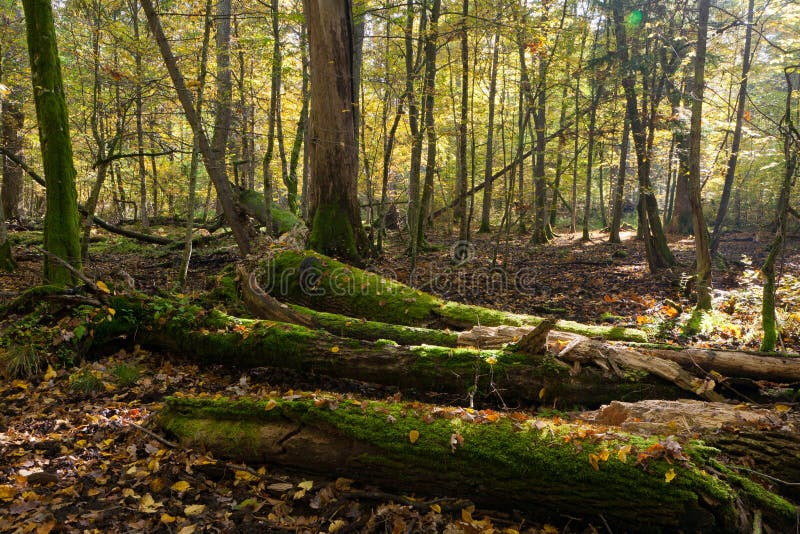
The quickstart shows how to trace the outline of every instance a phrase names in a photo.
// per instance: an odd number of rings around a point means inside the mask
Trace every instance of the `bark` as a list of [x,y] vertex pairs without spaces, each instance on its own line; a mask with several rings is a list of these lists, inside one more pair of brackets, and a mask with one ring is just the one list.
[[282,87],[282,56],[280,39],[278,10],[279,6],[278,0],[271,0],[271,22],[273,37],[272,65],[271,74],[267,140],[267,148],[262,162],[264,197],[264,212],[265,216],[264,223],[269,234],[272,227],[272,190],[274,181],[272,174],[272,163],[275,143],[277,118],[279,114],[280,98]]
[[300,41],[302,74],[301,92],[302,106],[297,122],[295,137],[292,146],[289,163],[289,171],[287,181],[287,202],[291,211],[297,214],[299,209],[297,196],[298,194],[298,177],[297,170],[299,163],[308,120],[309,97],[308,90],[308,62],[306,56],[306,51],[307,45],[305,24],[303,23],[300,30]]
[[425,223],[431,212],[431,204],[433,199],[434,177],[436,170],[436,135],[434,115],[436,84],[436,59],[439,35],[438,28],[441,6],[441,0],[432,0],[430,19],[430,25],[426,34],[425,43],[425,67],[423,107],[424,111],[424,128],[426,136],[426,161],[425,175],[416,228],[417,232],[416,242],[418,246],[425,246]]
[[[187,446],[209,450],[216,456],[257,463],[275,463],[334,476],[346,476],[399,492],[439,492],[472,498],[481,506],[524,510],[544,519],[567,516],[594,518],[599,514],[613,531],[637,531],[646,516],[648,531],[748,531],[754,516],[763,516],[766,527],[786,531],[794,524],[794,505],[729,470],[724,455],[697,442],[641,436],[612,426],[613,437],[606,435],[609,427],[530,418],[523,414],[502,415],[489,411],[469,412],[460,408],[440,408],[420,403],[361,402],[329,396],[307,394],[266,400],[170,398],[156,423]],[[630,457],[617,454],[625,443],[632,444]],[[665,473],[677,475],[666,484]],[[586,435],[605,437],[581,440]]]
[[612,196],[612,218],[610,228],[610,237],[609,239],[611,243],[620,243],[621,241],[619,233],[621,225],[625,178],[627,171],[627,161],[630,133],[630,124],[626,117],[624,123],[622,137],[620,145],[620,155],[617,178]]
[[234,194],[238,196],[238,201],[248,215],[263,225],[269,225],[271,235],[279,236],[293,229],[304,225],[302,220],[289,210],[273,205],[267,212],[264,195],[256,191],[235,186],[231,184]]
[[[46,186],[46,209],[44,225],[44,249],[79,270],[81,266],[80,255],[80,234],[74,166],[68,116],[57,47],[52,8],[49,0],[24,0],[23,5],[25,14],[32,80]],[[71,285],[77,281],[73,271],[45,255],[43,276],[50,284]]]
[[[416,70],[413,45],[414,40],[413,33],[415,14],[413,0],[408,0],[406,6],[406,19],[404,30],[405,96],[408,106],[408,115],[411,143],[410,166],[408,184],[408,205],[406,217],[406,223],[409,234],[409,246],[413,268],[415,264],[418,245],[416,224],[419,218],[420,200],[420,178],[422,147],[422,132],[419,125],[419,107],[415,88]],[[426,11],[423,6],[419,28],[420,36],[426,31],[427,23]]]
[[706,224],[702,206],[700,169],[702,144],[702,118],[703,100],[705,85],[705,71],[707,36],[709,12],[709,0],[698,0],[699,15],[697,45],[694,62],[694,86],[690,134],[690,159],[689,174],[690,196],[695,233],[696,269],[695,289],[697,297],[696,310],[711,310],[711,260],[708,230]]
[[368,251],[367,237],[362,227],[357,197],[358,155],[355,140],[355,126],[352,50],[352,25],[350,3],[345,0],[304,0],[310,51],[311,95],[309,151],[310,169],[310,188],[309,217],[312,222],[308,245],[312,249],[357,261]]
[[200,150],[207,172],[215,188],[227,222],[230,226],[240,252],[244,255],[250,253],[250,237],[254,233],[245,213],[234,199],[227,176],[225,162],[219,160],[219,139],[215,139],[214,148],[206,135],[199,115],[197,115],[192,95],[181,72],[151,0],[140,0],[148,20],[149,24],[175,88],[185,115],[194,133],[198,138]]
[[[17,91],[13,91],[5,99],[2,104],[2,122],[0,136],[0,144],[18,157],[22,159],[23,145],[23,136],[24,114],[21,103],[17,101]],[[23,180],[22,169],[3,157],[2,170],[2,207],[6,219],[18,219],[20,215],[19,208],[22,194]]]
[[[590,113],[588,130],[586,179],[585,188],[584,208],[582,230],[582,241],[590,241],[589,222],[591,207],[592,183],[592,179],[594,152],[594,146],[596,139],[596,133],[595,129],[597,112],[602,94],[602,87],[599,81],[596,80],[596,72],[592,72],[592,87],[590,105]],[[595,33],[592,58],[594,58],[598,43],[597,37],[599,28]]]
[[0,270],[7,272],[12,272],[16,270],[16,263],[12,253],[11,245],[8,239],[8,228],[3,208],[2,202],[0,202]]

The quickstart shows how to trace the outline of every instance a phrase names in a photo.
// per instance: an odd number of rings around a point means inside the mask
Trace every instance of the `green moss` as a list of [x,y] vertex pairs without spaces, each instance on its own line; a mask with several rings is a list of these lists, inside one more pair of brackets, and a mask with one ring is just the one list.
[[[252,190],[235,187],[235,190],[239,191],[239,199],[249,213],[263,224],[266,219],[266,209],[265,200],[263,194]],[[271,214],[273,229],[278,235],[288,232],[298,226],[303,226],[303,221],[290,211],[272,203],[271,206]]]
[[355,232],[348,213],[342,206],[335,204],[322,204],[317,207],[314,216],[308,241],[308,248],[325,254],[352,259],[359,259],[355,238]]
[[[477,325],[490,326],[509,325],[513,326],[538,325],[543,318],[530,315],[512,313],[471,305],[444,301],[432,295],[399,283],[342,263],[317,253],[287,251],[276,254],[267,265],[267,272],[260,282],[277,298],[317,310],[330,311],[354,317],[364,317],[374,321],[410,326],[444,324],[461,328],[467,328]],[[622,327],[585,325],[561,320],[555,328],[592,337],[601,337],[611,340],[647,341],[647,335],[641,331]],[[301,263],[306,260],[306,270],[301,274]]]
[[[372,469],[390,473],[397,485],[412,485],[422,473],[435,474],[438,487],[463,492],[483,488],[476,495],[479,500],[496,500],[524,507],[569,510],[572,503],[595,503],[599,510],[612,511],[618,521],[635,521],[637,517],[647,517],[651,524],[673,525],[683,517],[704,515],[702,503],[716,501],[711,507],[718,520],[717,529],[730,521],[735,492],[727,482],[703,471],[703,465],[649,458],[644,466],[634,462],[636,451],[646,451],[657,440],[619,433],[612,439],[600,439],[590,427],[547,420],[516,422],[504,416],[492,424],[483,419],[468,423],[456,414],[432,417],[431,406],[339,400],[337,409],[315,407],[313,397],[294,400],[243,400],[170,398],[159,420],[163,427],[184,438],[200,442],[210,426],[220,435],[225,435],[228,443],[241,441],[246,449],[253,448],[258,432],[251,423],[288,420],[343,435],[369,447],[365,453],[348,461],[353,469]],[[590,455],[601,455],[605,449],[610,453],[607,461],[598,461],[597,471],[591,466]],[[623,445],[632,445],[632,451],[625,463],[615,454]],[[667,470],[674,470],[676,477],[668,484],[664,478]],[[420,433],[418,440],[412,444],[408,435],[413,429]],[[231,443],[227,449],[240,458],[240,449]],[[456,433],[463,441],[453,449],[451,441]]]

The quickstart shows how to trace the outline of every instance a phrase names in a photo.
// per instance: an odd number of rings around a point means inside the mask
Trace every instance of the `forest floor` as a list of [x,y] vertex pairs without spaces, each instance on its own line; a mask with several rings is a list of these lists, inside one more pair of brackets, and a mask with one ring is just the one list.
[[[356,483],[289,471],[276,466],[236,465],[214,459],[202,451],[180,448],[146,429],[147,419],[159,410],[164,397],[179,392],[195,395],[284,395],[293,390],[321,388],[338,390],[340,395],[398,396],[388,389],[362,389],[261,369],[239,372],[219,367],[198,367],[180,356],[154,353],[138,348],[76,363],[77,369],[64,368],[54,361],[43,361],[38,377],[0,381],[0,532],[392,532],[607,532],[601,517],[567,518],[549,525],[511,511],[478,511],[466,501],[431,496],[390,495],[368,486],[368,477]],[[656,278],[648,273],[640,244],[627,232],[621,245],[608,245],[605,234],[595,233],[587,244],[567,233],[545,246],[529,246],[526,237],[513,236],[506,242],[493,235],[479,235],[466,248],[466,262],[455,263],[451,236],[432,234],[432,250],[421,253],[413,284],[450,299],[540,315],[547,309],[559,317],[593,323],[609,322],[646,328],[664,341],[705,346],[757,348],[760,290],[757,267],[763,259],[769,236],[746,233],[728,235],[721,246],[726,268],[715,271],[715,310],[699,336],[685,339],[680,330],[691,306],[681,285],[682,274],[691,272],[693,240],[686,239],[670,243],[681,266]],[[99,280],[117,280],[123,268],[144,292],[168,290],[175,282],[179,252],[140,246],[120,237],[105,236],[93,246],[87,273]],[[784,254],[779,302],[784,311],[785,349],[796,353],[800,345],[800,245],[794,239]],[[0,289],[4,299],[39,282],[41,258],[25,245],[38,237],[17,234],[18,273],[0,275]],[[214,275],[237,257],[232,245],[198,250],[186,292],[199,292],[214,285]],[[411,267],[399,239],[391,239],[387,255],[370,268],[408,282]]]

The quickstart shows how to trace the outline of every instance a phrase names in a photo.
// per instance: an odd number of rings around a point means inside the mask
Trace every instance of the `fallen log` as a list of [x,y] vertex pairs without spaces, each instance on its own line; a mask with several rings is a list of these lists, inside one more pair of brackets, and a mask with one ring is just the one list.
[[158,425],[186,445],[210,450],[216,456],[249,462],[279,464],[331,476],[344,476],[392,490],[468,497],[485,507],[530,511],[539,519],[558,518],[564,515],[598,521],[601,517],[614,531],[665,531],[748,532],[760,516],[768,530],[785,532],[794,525],[796,510],[793,504],[726,467],[724,454],[699,442],[642,436],[604,425],[565,422],[560,419],[531,419],[520,413],[502,414],[495,412],[436,407],[415,402],[402,404],[357,400],[332,396],[292,394],[282,398],[246,399],[169,398],[156,419]]
[[142,345],[188,355],[198,361],[246,368],[273,367],[392,386],[411,392],[439,392],[490,403],[543,404],[565,408],[577,406],[597,406],[615,399],[636,400],[647,398],[677,398],[686,396],[688,392],[658,376],[622,364],[613,370],[586,365],[579,374],[573,374],[570,367],[550,354],[532,355],[514,351],[513,347],[503,350],[486,350],[425,345],[406,346],[387,340],[372,342],[333,335],[327,332],[281,322],[235,318],[216,310],[208,311],[185,302],[158,298],[113,296],[108,300],[114,316],[99,308],[90,318],[84,330],[93,332],[92,342],[95,348],[111,345],[138,343]]
[[705,402],[689,400],[672,401],[648,400],[634,403],[616,401],[595,411],[581,414],[581,419],[596,424],[619,427],[628,432],[646,436],[673,435],[686,439],[702,438],[706,443],[721,450],[729,459],[728,468],[760,482],[769,490],[780,494],[800,503],[800,413],[786,405],[766,407]]
[[[300,305],[308,308],[387,323],[411,326],[442,326],[463,329],[478,325],[491,326],[505,325],[518,326],[535,326],[542,322],[542,317],[508,312],[443,300],[390,279],[348,265],[314,252],[278,251],[272,256],[247,269],[257,272],[259,285],[278,300]],[[558,320],[554,329],[613,340],[647,342],[647,335],[639,330],[614,326],[583,325],[572,321]]]
[[[241,187],[231,182],[231,187],[238,195],[239,201],[247,215],[258,221],[263,225],[266,224],[266,209],[265,200],[263,194],[256,191]],[[280,235],[290,231],[298,226],[304,226],[304,222],[291,211],[272,203],[271,208],[272,232],[275,235]]]

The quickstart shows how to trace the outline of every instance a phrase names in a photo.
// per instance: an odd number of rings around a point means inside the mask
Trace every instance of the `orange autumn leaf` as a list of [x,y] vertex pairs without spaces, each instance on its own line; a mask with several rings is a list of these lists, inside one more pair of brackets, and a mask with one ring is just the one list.
[[588,457],[590,463],[594,470],[599,471],[599,458],[598,454],[590,453]]

